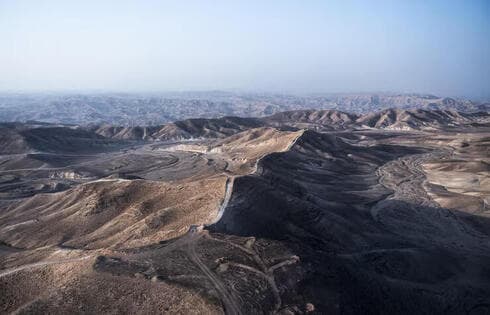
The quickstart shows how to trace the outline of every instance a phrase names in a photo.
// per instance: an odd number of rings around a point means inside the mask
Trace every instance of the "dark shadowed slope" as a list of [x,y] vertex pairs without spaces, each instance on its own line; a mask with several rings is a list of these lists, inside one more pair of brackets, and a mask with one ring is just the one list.
[[71,153],[101,151],[109,149],[118,144],[118,142],[104,137],[95,133],[79,128],[64,127],[15,124],[3,124],[0,128],[0,154],[14,154],[36,152],[64,152]]
[[[378,145],[366,147],[348,144],[340,137],[307,131],[288,152],[272,154],[261,160],[257,174],[236,179],[228,206],[221,220],[210,228],[211,231],[249,236],[259,236],[284,241],[299,254],[309,272],[300,286],[318,308],[327,312],[353,314],[407,314],[421,311],[432,314],[463,313],[473,310],[489,311],[490,300],[486,292],[490,291],[490,238],[488,233],[481,231],[490,229],[490,221],[483,217],[471,217],[464,213],[443,208],[433,202],[422,187],[426,175],[420,169],[422,163],[445,156],[449,152],[425,148],[406,147],[391,145]],[[394,137],[391,141],[402,143],[403,139]]]

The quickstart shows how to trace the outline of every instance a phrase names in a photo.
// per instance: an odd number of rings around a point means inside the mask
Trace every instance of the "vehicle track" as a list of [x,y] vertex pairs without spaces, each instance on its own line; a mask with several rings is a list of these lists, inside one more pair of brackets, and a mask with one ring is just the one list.
[[273,313],[276,313],[282,307],[282,301],[279,290],[276,283],[274,275],[274,271],[282,267],[296,263],[299,261],[299,257],[294,255],[282,258],[281,261],[271,266],[267,266],[263,259],[258,254],[253,248],[255,238],[251,238],[247,243],[247,246],[240,245],[232,242],[215,238],[208,234],[205,234],[206,237],[214,241],[221,242],[234,247],[244,252],[250,256],[259,268],[260,269],[239,263],[229,262],[225,264],[246,270],[257,274],[265,279],[269,285],[275,299],[275,303]]
[[213,285],[217,291],[223,304],[226,314],[238,315],[242,314],[239,303],[234,295],[222,282],[217,275],[206,266],[197,254],[195,248],[197,241],[201,238],[202,234],[197,231],[191,231],[190,240],[187,244],[185,250],[187,254],[190,259],[203,273],[209,280]]

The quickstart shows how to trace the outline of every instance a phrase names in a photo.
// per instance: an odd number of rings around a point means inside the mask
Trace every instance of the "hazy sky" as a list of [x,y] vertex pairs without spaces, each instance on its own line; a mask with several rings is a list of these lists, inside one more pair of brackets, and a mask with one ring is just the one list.
[[0,90],[78,90],[155,91],[225,89],[300,92],[406,91],[477,97],[490,96],[490,1],[432,1],[428,0],[384,1],[251,1],[141,1],[102,0],[94,1],[0,0]]

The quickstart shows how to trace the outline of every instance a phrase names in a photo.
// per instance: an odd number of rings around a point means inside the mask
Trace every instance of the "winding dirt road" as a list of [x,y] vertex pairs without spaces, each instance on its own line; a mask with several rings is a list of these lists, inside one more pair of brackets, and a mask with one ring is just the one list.
[[238,315],[242,313],[237,299],[233,292],[228,289],[214,272],[209,269],[206,264],[205,265],[197,254],[195,248],[197,241],[202,235],[200,231],[193,231],[192,229],[190,230],[189,241],[185,249],[186,252],[191,261],[201,270],[206,277],[213,285],[217,291],[223,304],[226,314]]

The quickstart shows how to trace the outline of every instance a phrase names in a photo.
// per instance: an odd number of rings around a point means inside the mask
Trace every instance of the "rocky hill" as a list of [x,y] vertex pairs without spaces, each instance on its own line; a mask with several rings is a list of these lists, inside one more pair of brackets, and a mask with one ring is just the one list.
[[54,123],[68,123],[80,125],[95,124],[105,124],[123,126],[152,126],[192,118],[214,118],[226,116],[253,117],[262,117],[281,112],[294,110],[327,109],[356,113],[365,113],[389,108],[443,110],[451,109],[462,112],[489,111],[489,103],[453,98],[419,94],[372,93],[356,94],[310,95],[304,96],[279,94],[235,93],[214,91],[216,92],[192,92],[149,94],[64,94],[0,94],[0,121],[17,121],[24,122],[32,120]]
[[383,111],[359,115],[333,110],[303,110],[283,112],[262,118],[248,118],[226,117],[215,119],[192,119],[151,127],[112,127],[102,126],[91,129],[96,133],[111,138],[133,140],[156,140],[210,138],[220,138],[232,135],[245,130],[261,127],[268,127],[302,129],[312,129],[324,131],[333,130],[354,130],[374,128],[392,130],[437,130],[455,128],[463,126],[485,125],[490,123],[490,116],[487,112],[467,113],[458,112],[451,110],[432,110],[418,109],[412,110],[388,109]]

